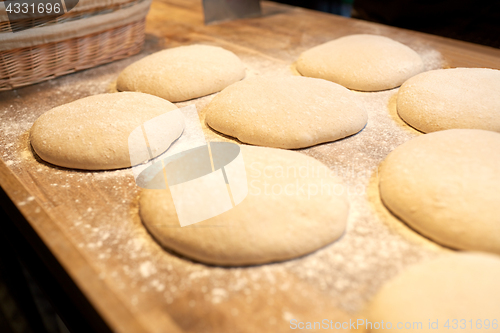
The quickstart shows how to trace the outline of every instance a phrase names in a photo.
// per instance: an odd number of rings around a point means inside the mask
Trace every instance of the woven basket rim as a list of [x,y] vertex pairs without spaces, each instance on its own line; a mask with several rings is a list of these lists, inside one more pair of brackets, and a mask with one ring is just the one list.
[[[69,38],[64,40],[51,42],[34,46],[29,46],[0,52],[0,91],[14,89],[44,81],[81,70],[90,68],[127,57],[140,51],[144,41],[145,17],[120,26],[81,36]],[[60,64],[57,56],[69,51],[76,55],[76,62],[65,56]],[[123,44],[123,36],[128,36],[127,43]],[[52,56],[47,56],[43,52],[51,52]],[[11,65],[14,58],[16,65]],[[71,43],[71,48],[67,48]]]
[[[91,17],[99,15],[106,14],[138,4],[147,0],[128,0],[123,2],[109,6],[110,5],[101,6],[90,8],[86,10],[76,11],[71,11],[42,24],[35,26],[41,27],[68,22]],[[12,33],[12,25],[26,24],[27,23],[43,22],[45,20],[42,18],[35,19],[24,19],[9,21],[0,21],[0,34],[5,33]],[[0,0],[0,2],[4,2],[4,0]]]
[[[74,37],[57,41],[54,41],[42,44],[37,44],[37,45],[21,47],[13,49],[6,50],[0,51],[0,56],[4,53],[17,52],[21,50],[34,49],[41,47],[46,47],[55,44],[69,41],[81,38],[86,38],[98,35],[102,33],[108,32],[114,30],[121,29],[127,26],[136,24],[142,22],[140,21],[145,21],[145,18],[143,18],[138,20],[125,24],[97,32],[92,33],[82,36]],[[2,60],[4,60],[0,58],[0,62]]]

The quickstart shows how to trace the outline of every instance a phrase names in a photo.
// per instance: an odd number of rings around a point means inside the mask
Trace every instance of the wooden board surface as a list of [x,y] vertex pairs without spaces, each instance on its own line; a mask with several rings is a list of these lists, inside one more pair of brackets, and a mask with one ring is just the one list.
[[[106,172],[83,172],[54,167],[38,159],[31,150],[27,132],[36,118],[53,107],[87,96],[110,91],[119,72],[130,63],[160,49],[195,43],[223,46],[239,55],[247,67],[247,75],[292,75],[291,65],[303,50],[341,36],[356,33],[379,34],[393,38],[412,47],[425,58],[428,69],[449,66],[500,68],[500,50],[356,20],[265,2],[263,17],[204,26],[200,0],[154,1],[147,22],[147,41],[143,52],[131,58],[29,87],[0,93],[0,184],[34,229],[108,324],[118,332],[274,332],[289,331],[288,321],[293,318],[311,321],[326,318],[337,321],[360,317],[360,311],[383,283],[409,265],[448,251],[415,233],[389,214],[381,204],[376,187],[376,167],[393,148],[419,134],[407,126],[396,116],[394,105],[396,89],[378,93],[358,93],[369,113],[369,124],[360,134],[338,142],[321,145],[299,151],[319,159],[340,174],[351,190],[351,212],[346,235],[339,241],[308,256],[282,263],[244,268],[223,268],[198,264],[162,249],[145,230],[138,216],[137,198],[140,192],[129,169]],[[181,106],[195,104],[203,117],[203,108],[213,96],[177,104]],[[207,135],[212,140],[225,140],[204,126]]]

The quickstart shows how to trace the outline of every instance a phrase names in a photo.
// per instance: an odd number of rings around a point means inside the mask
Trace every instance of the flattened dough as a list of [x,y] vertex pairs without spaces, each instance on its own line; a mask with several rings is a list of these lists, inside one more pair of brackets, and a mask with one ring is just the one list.
[[[498,324],[498,315],[500,311],[500,285],[497,280],[500,275],[500,258],[492,255],[476,253],[459,253],[446,255],[411,267],[382,287],[369,306],[367,311],[368,319],[372,324],[384,322],[384,328],[368,330],[366,331],[393,331],[413,333],[431,332],[436,333],[454,331],[450,328],[456,325],[456,331],[469,332],[485,332],[487,319],[490,331],[495,318]],[[399,331],[396,326],[398,322],[408,325]],[[392,330],[386,327],[391,322]],[[429,328],[429,323],[433,323],[433,328]],[[448,327],[444,327],[448,319]]]
[[361,131],[367,123],[367,114],[363,106],[354,93],[339,85],[325,80],[293,76],[272,78],[258,77],[244,80],[230,86],[217,95],[206,108],[206,121],[209,126],[219,132],[236,138],[245,143],[280,148],[300,148],[312,146],[321,143],[333,141],[343,138]]
[[391,89],[399,86],[408,79],[424,70],[424,64],[420,56],[413,50],[405,45],[386,37],[374,35],[361,34],[345,36],[310,49],[301,54],[296,63],[296,67],[299,73],[305,76],[325,79],[342,85],[350,89],[362,91],[375,91]]
[[[87,97],[55,108],[41,115],[35,122],[30,132],[31,145],[40,158],[50,163],[67,168],[94,170],[102,170],[122,168],[131,166],[128,138],[134,129],[151,119],[177,109],[175,105],[161,98],[147,94],[131,92],[104,94]],[[163,148],[155,152],[153,158],[164,152],[174,140],[182,134],[184,127],[184,122],[181,118],[165,127],[164,140],[161,144]]]
[[162,245],[185,256],[204,263],[230,266],[259,264],[296,258],[316,250],[338,239],[344,232],[347,220],[349,207],[346,194],[347,190],[337,177],[333,175],[325,165],[312,158],[297,152],[252,146],[241,146],[247,175],[249,192],[247,197],[235,207],[217,216],[186,227],[180,227],[171,195],[169,190],[143,190],[140,199],[140,215],[145,226]]
[[402,85],[398,93],[397,108],[399,116],[411,126],[425,133],[449,129],[461,128],[468,129],[482,129],[500,132],[500,70],[481,68],[456,68],[454,69],[442,69],[425,72],[411,78]]
[[458,249],[487,251],[500,254],[500,215],[497,210],[500,200],[500,134],[495,132],[469,129],[453,129],[426,134],[413,139],[398,147],[390,153],[380,167],[380,195],[386,207],[417,231],[440,244]]
[[233,53],[220,47],[205,45],[191,45],[168,49],[150,55],[130,65],[121,72],[117,81],[117,89],[121,91],[138,91],[158,96],[172,102],[178,102],[192,99],[218,92],[231,84],[240,80],[245,76],[245,68],[240,59]]

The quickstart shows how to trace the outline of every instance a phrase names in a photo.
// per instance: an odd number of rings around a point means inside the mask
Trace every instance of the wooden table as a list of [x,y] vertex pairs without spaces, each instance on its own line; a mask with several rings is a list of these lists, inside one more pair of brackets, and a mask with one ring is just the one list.
[[[38,258],[35,275],[52,275],[55,280],[46,284],[47,289],[60,288],[64,292],[54,296],[62,302],[72,303],[76,308],[61,309],[67,319],[77,310],[89,326],[72,327],[77,331],[158,332],[275,332],[288,331],[288,321],[295,316],[308,320],[327,318],[334,320],[355,317],[370,298],[382,284],[408,265],[447,251],[415,233],[384,212],[373,191],[353,200],[350,228],[340,242],[303,258],[279,264],[231,269],[201,265],[163,250],[144,229],[138,216],[137,198],[139,191],[129,170],[106,172],[79,172],[51,166],[35,157],[29,144],[27,131],[38,116],[51,108],[86,96],[107,92],[121,69],[145,55],[161,49],[187,44],[200,43],[222,46],[238,54],[247,66],[249,75],[291,75],[290,66],[303,51],[313,46],[348,34],[369,33],[388,36],[445,61],[449,67],[487,67],[500,69],[500,50],[424,34],[268,2],[263,2],[263,17],[204,26],[201,0],[158,0],[153,3],[147,21],[147,41],[143,52],[131,58],[29,87],[0,93],[0,166],[1,204],[13,221],[4,226],[18,251],[27,257]],[[341,142],[317,146],[302,152],[320,159],[331,167],[353,165],[354,172],[369,171],[365,176],[345,176],[347,183],[373,189],[377,185],[372,173],[378,164],[395,146],[419,134],[404,126],[382,109],[389,105],[396,90],[381,93],[381,101],[390,101],[372,112],[374,125],[359,135]],[[177,104],[180,106],[195,103],[200,111],[212,97]],[[359,165],[347,161],[352,157],[365,161]],[[362,145],[363,134],[367,141]]]

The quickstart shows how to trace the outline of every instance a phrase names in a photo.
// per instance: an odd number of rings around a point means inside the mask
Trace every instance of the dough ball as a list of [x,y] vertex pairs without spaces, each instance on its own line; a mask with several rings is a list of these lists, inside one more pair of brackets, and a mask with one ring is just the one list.
[[305,76],[325,79],[342,85],[350,89],[365,91],[375,91],[391,89],[399,86],[408,79],[424,70],[424,64],[420,56],[410,48],[398,42],[383,36],[360,34],[362,35],[351,35],[334,40],[305,51],[297,60],[296,67],[299,73]]
[[410,226],[425,236],[443,245],[458,249],[486,251],[500,254],[500,215],[497,210],[500,200],[500,134],[490,131],[467,129],[453,129],[419,136],[400,146],[390,153],[380,167],[379,173],[380,181],[379,185],[381,198],[386,207]]
[[214,98],[208,106],[206,112],[206,121],[209,126],[219,132],[237,138],[241,141],[250,144],[280,148],[303,148],[326,142],[338,140],[361,131],[367,123],[367,113],[355,94],[342,86],[324,80],[294,76],[288,77],[270,78],[258,77],[249,79],[236,83],[225,89]]
[[[497,331],[492,325],[494,319],[500,326],[498,315],[500,311],[500,285],[497,280],[500,275],[500,259],[496,256],[477,253],[450,254],[412,266],[384,286],[374,298],[368,308],[368,321],[373,324],[384,322],[384,329],[370,329],[366,331],[392,331],[413,333],[462,331],[460,332],[484,332],[488,326],[489,330]],[[398,331],[397,327],[398,323],[403,328]],[[388,329],[388,323],[391,323],[392,329]],[[448,322],[449,328],[445,327]]]
[[172,102],[178,102],[192,99],[218,92],[231,84],[240,80],[245,77],[245,69],[240,59],[233,53],[220,47],[204,45],[191,45],[168,49],[150,55],[130,65],[121,72],[117,81],[117,89],[121,91],[138,91],[158,96]]
[[[248,195],[241,203],[219,215],[189,226],[181,227],[176,212],[170,190],[143,190],[140,199],[140,215],[143,222],[152,235],[165,247],[185,256],[204,263],[229,266],[259,264],[296,258],[316,250],[338,239],[345,230],[349,207],[346,194],[347,190],[329,168],[315,159],[297,152],[252,146],[241,146],[248,184]],[[212,207],[200,206],[199,210],[206,210]]]
[[[148,121],[176,109],[175,105],[163,99],[143,93],[123,92],[124,93],[104,94],[87,97],[55,108],[41,115],[35,122],[30,132],[31,145],[40,158],[49,163],[68,168],[92,170],[103,170],[130,167],[131,163],[129,151],[129,137],[134,129]],[[170,124],[164,124],[161,140],[156,151],[152,150],[155,158],[166,150],[174,140],[180,136],[184,128],[184,122],[182,116]],[[146,159],[137,162],[144,162],[150,158],[146,153]]]
[[425,133],[455,128],[482,129],[500,132],[500,70],[481,68],[456,68],[454,69],[442,69],[425,72],[411,78],[402,85],[398,93],[397,108],[400,117],[411,126]]

